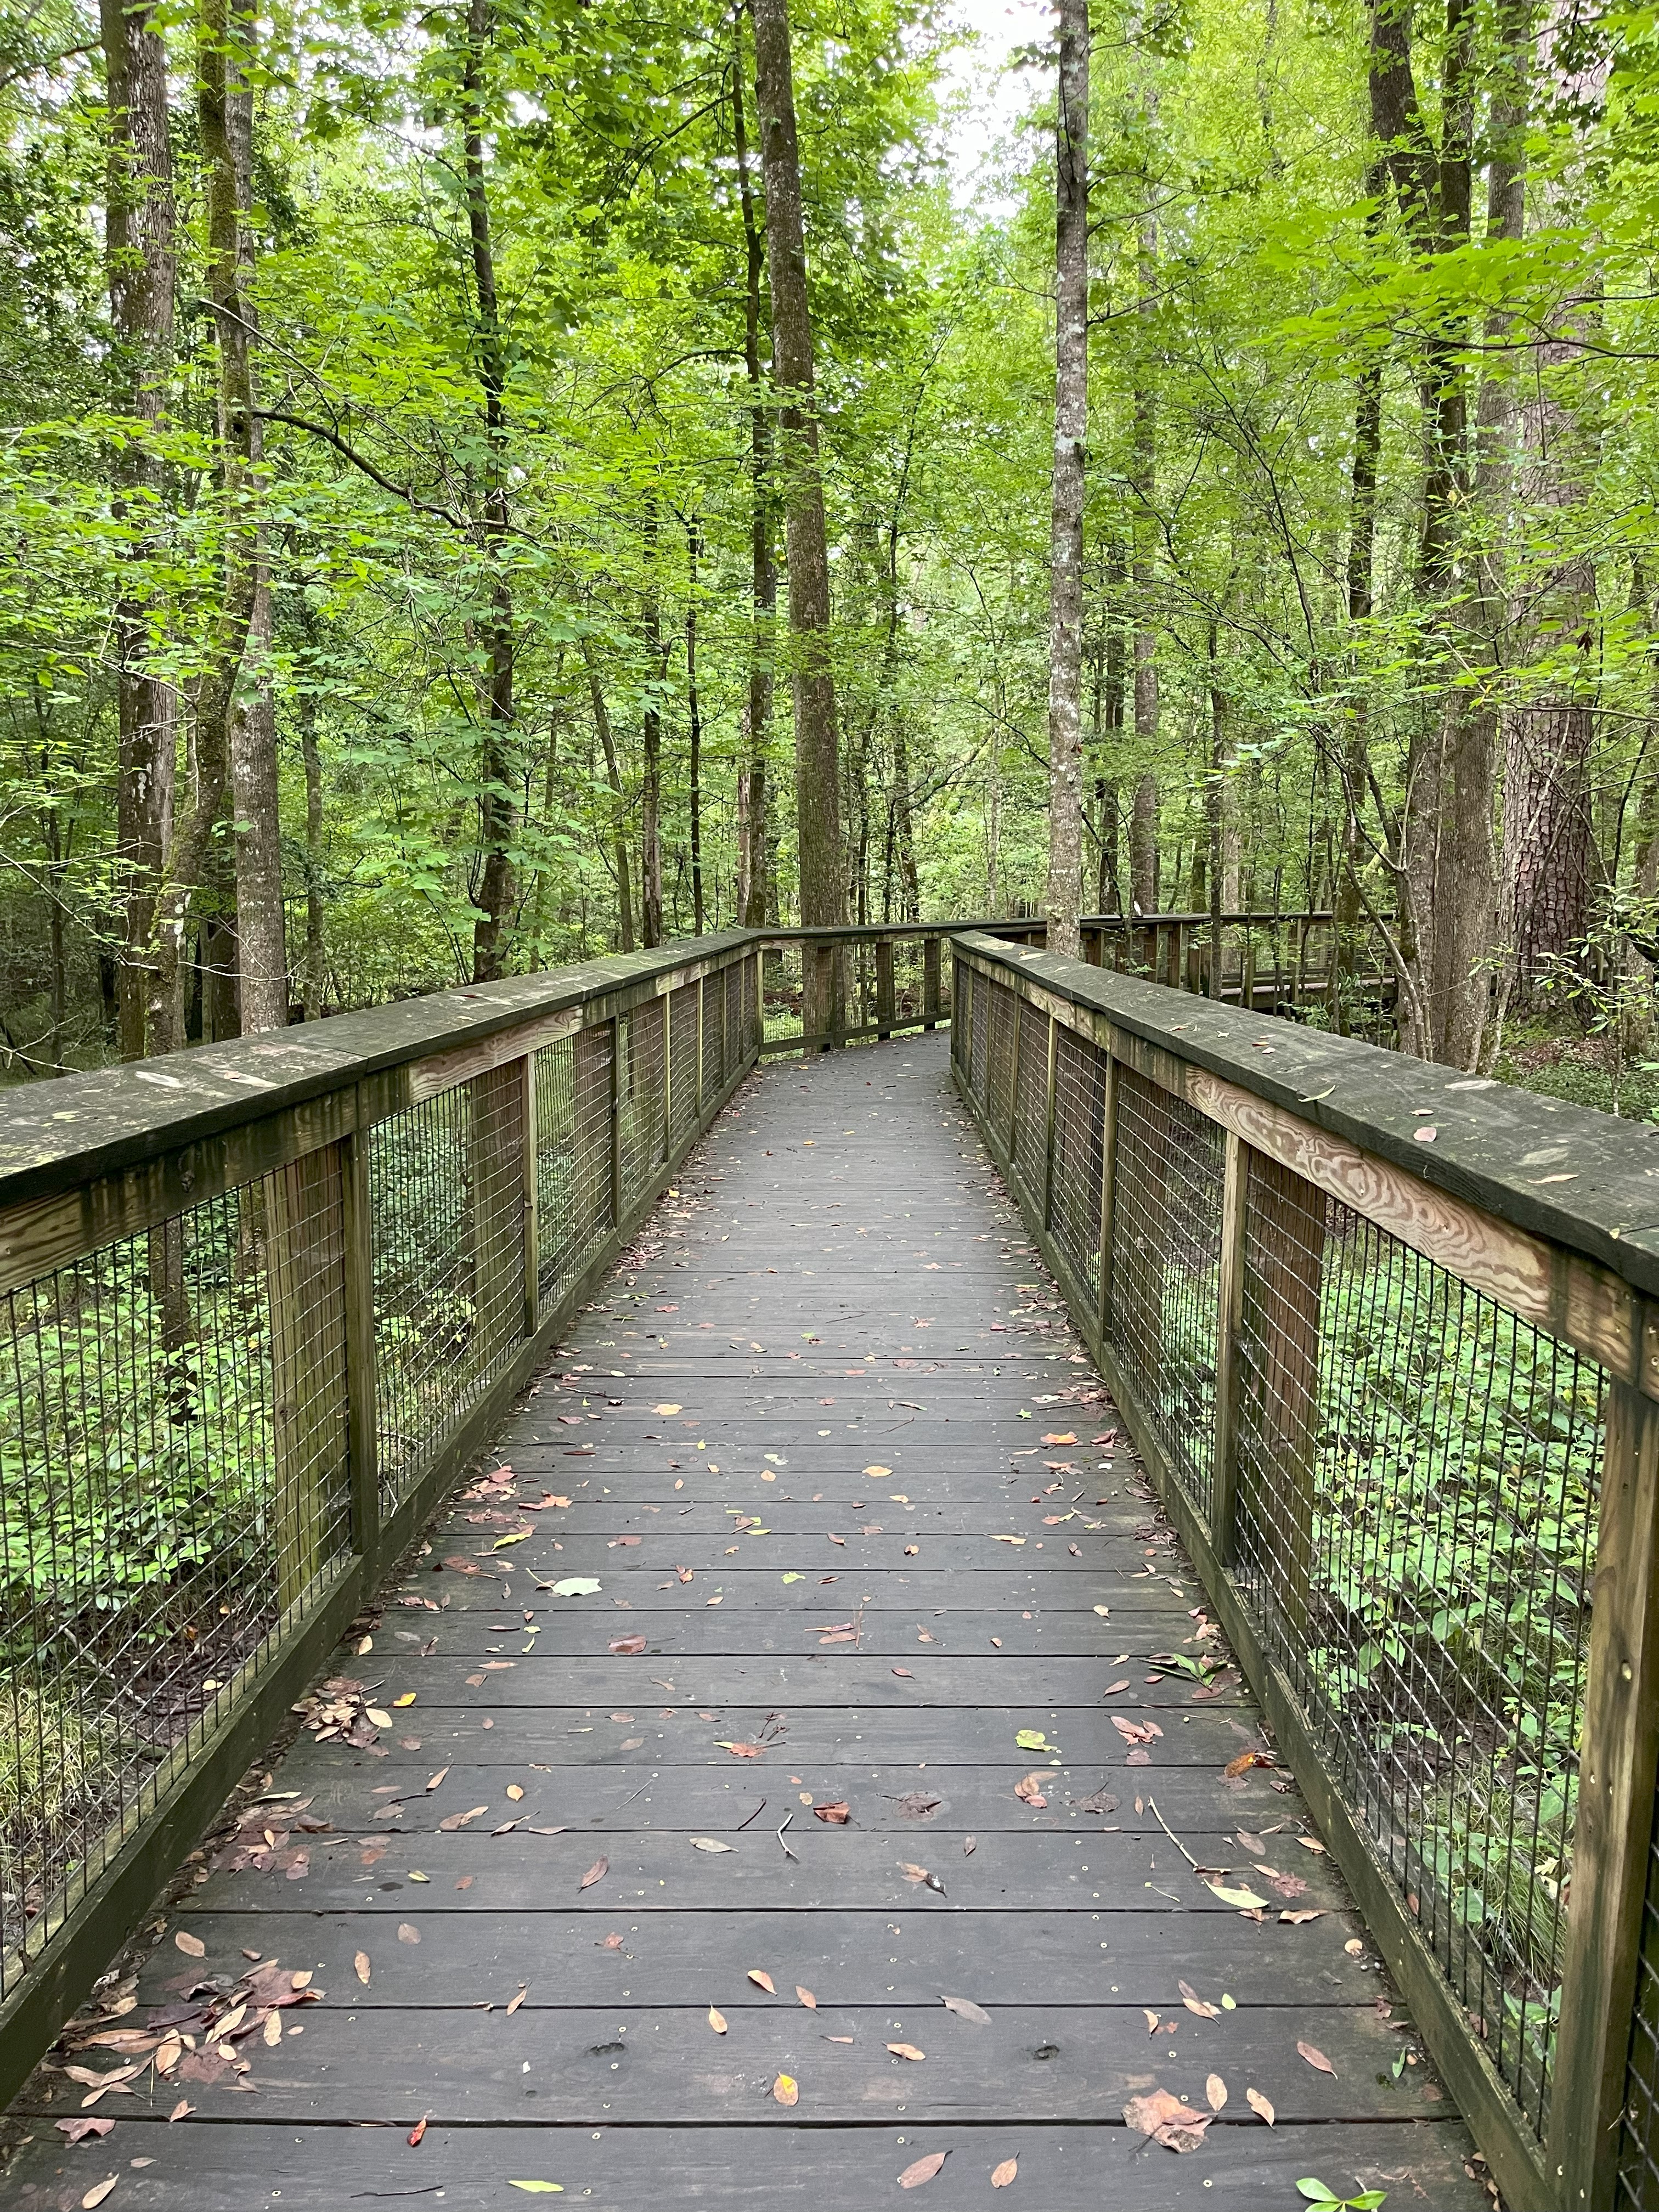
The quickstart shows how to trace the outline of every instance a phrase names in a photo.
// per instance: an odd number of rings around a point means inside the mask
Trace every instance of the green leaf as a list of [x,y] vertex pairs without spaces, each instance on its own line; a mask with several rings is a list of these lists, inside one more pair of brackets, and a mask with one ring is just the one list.
[[1299,2193],[1305,2198],[1316,2203],[1330,2206],[1338,2205],[1340,2202],[1325,2184],[1316,2179],[1305,2178],[1297,2181],[1297,2185]]

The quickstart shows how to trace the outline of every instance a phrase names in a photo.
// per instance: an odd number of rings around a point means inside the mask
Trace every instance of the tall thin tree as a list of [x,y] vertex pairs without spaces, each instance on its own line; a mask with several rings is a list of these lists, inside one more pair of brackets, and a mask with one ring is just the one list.
[[1088,0],[1060,0],[1059,86],[1056,125],[1056,257],[1055,400],[1052,474],[1049,684],[1049,841],[1047,896],[1048,950],[1074,959],[1080,954],[1082,769],[1082,611],[1088,331],[1088,197],[1087,143],[1090,40]]

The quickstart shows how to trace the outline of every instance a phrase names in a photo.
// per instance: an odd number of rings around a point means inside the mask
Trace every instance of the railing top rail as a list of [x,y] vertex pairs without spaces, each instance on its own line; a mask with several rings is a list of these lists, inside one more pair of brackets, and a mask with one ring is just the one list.
[[1659,1297],[1659,1132],[1340,1035],[1170,989],[1136,977],[1006,945],[983,933],[964,933],[955,940],[966,951],[1109,1022],[1158,1049],[1199,1067],[1502,1220],[1591,1259],[1644,1295]]
[[127,1170],[419,1060],[564,1013],[690,966],[702,968],[758,942],[755,933],[738,929],[486,985],[466,986],[258,1036],[197,1047],[165,1056],[17,1087],[0,1109],[0,1210],[29,1203]]
[[1175,925],[1204,927],[1218,921],[1224,927],[1265,923],[1332,923],[1335,919],[1334,909],[1282,908],[1259,910],[1224,910],[1217,916],[1206,909],[1139,913],[1126,915],[1120,913],[1085,915],[1079,916],[1079,929],[1123,929]]

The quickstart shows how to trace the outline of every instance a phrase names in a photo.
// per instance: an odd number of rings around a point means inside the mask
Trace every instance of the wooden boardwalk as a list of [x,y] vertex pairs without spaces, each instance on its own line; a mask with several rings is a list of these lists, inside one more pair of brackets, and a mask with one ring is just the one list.
[[[947,2206],[1290,2208],[1303,2175],[1449,2212],[1490,2202],[1466,2165],[1471,2145],[1389,1997],[1296,1796],[1267,1765],[1228,1779],[1226,1763],[1264,1743],[1235,1674],[1201,1688],[1151,1656],[1209,1654],[1198,1586],[1160,1523],[1086,1368],[950,1085],[943,1036],[776,1066],[753,1081],[694,1159],[639,1253],[526,1402],[472,1488],[335,1678],[357,1743],[307,1729],[148,1958],[127,2026],[167,2005],[201,2046],[162,2083],[147,2069],[96,2105],[115,2131],[69,2149],[53,2123],[80,2112],[83,2084],[46,2074],[0,2205],[70,2207],[112,2173],[111,2212],[285,2212],[391,2199],[503,2208],[552,2183],[590,2212],[700,2204],[832,2210],[892,2200],[915,2162],[945,2154],[925,2203]],[[1208,2082],[1226,2102],[1183,2154],[1125,2126],[1124,2106],[1162,2089],[1206,2114]],[[252,1972],[254,2002],[311,1981],[227,2066],[205,2033]],[[1199,1880],[1189,1859],[1268,1900],[1261,1917],[1243,1917]]]

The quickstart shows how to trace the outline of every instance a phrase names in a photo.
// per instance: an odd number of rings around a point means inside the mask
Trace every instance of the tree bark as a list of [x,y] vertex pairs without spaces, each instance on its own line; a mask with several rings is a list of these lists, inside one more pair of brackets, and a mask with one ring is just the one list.
[[777,587],[772,414],[765,401],[765,378],[761,353],[762,291],[766,248],[755,209],[743,89],[745,74],[740,10],[736,23],[732,95],[734,146],[745,248],[744,354],[750,418],[751,614],[748,697],[744,725],[744,750],[739,771],[740,793],[738,921],[749,928],[764,927],[768,911],[769,755],[773,704]]
[[626,824],[626,801],[619,762],[592,636],[583,635],[581,646],[595,726],[605,761],[607,776],[616,803],[613,845],[617,888],[619,950],[626,954],[635,950],[629,860]]
[[[105,230],[118,405],[149,434],[165,419],[174,348],[175,223],[168,118],[167,49],[149,0],[100,0],[109,136]],[[118,1044],[123,1059],[142,1057],[152,1046],[148,1012],[157,894],[171,835],[177,730],[175,695],[170,684],[148,671],[152,614],[143,570],[158,548],[153,524],[165,484],[161,465],[141,434],[128,441],[114,460],[115,516],[133,532],[122,557],[128,573],[113,611],[112,647],[117,668],[118,754],[117,846],[123,941],[116,982]]]
[[1049,829],[1047,897],[1048,951],[1074,959],[1080,956],[1082,764],[1082,601],[1088,332],[1088,149],[1089,0],[1059,0],[1060,44],[1056,142],[1056,262],[1055,398],[1052,475],[1049,673]]
[[[796,749],[796,792],[801,920],[808,927],[844,927],[846,917],[840,812],[838,726],[830,650],[831,611],[827,544],[814,386],[812,337],[807,285],[787,0],[752,0],[773,331],[774,378],[780,394],[779,428],[783,472]],[[840,963],[823,957],[808,960],[804,1008],[808,1034],[834,1034],[841,1026]]]
[[484,479],[477,522],[486,573],[485,664],[481,682],[485,720],[480,750],[480,841],[483,862],[476,902],[473,972],[477,982],[496,980],[504,971],[507,930],[517,896],[513,849],[518,825],[514,674],[514,606],[503,559],[509,527],[506,403],[507,356],[500,316],[485,154],[485,58],[495,30],[491,0],[469,0],[462,82],[464,173],[475,295],[475,334],[484,410]]
[[1132,801],[1130,831],[1130,890],[1132,908],[1148,914],[1159,910],[1159,792],[1153,761],[1159,730],[1159,698],[1156,630],[1152,605],[1157,548],[1157,411],[1152,331],[1158,242],[1156,215],[1148,213],[1141,222],[1139,243],[1139,339],[1133,392],[1131,471],[1134,505],[1132,527],[1133,694],[1135,750],[1139,764]]
[[697,670],[697,600],[701,538],[698,517],[694,514],[688,524],[688,593],[685,619],[685,639],[689,732],[689,787],[690,848],[695,934],[700,936],[705,933],[706,919],[702,854],[702,723]]
[[642,718],[641,851],[641,939],[646,950],[659,945],[663,939],[663,884],[661,837],[661,704],[666,657],[662,635],[659,567],[659,514],[655,493],[647,501],[645,524],[646,586],[642,606],[642,629],[648,669]]

